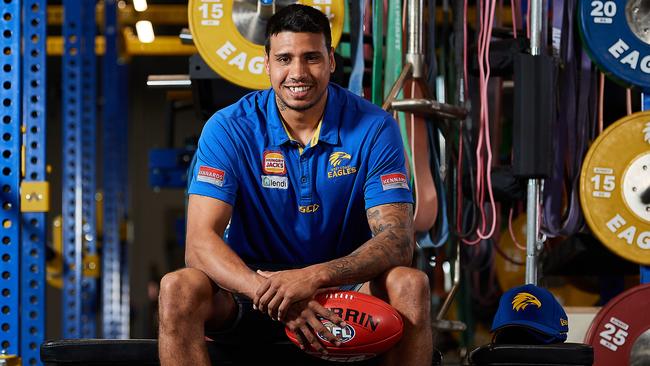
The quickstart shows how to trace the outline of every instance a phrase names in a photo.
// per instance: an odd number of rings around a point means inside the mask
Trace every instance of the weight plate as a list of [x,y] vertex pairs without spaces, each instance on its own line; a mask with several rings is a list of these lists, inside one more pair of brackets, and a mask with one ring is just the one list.
[[647,351],[642,345],[648,343],[648,332],[650,328],[650,313],[647,308],[650,301],[650,285],[646,284],[634,287],[611,300],[598,312],[585,336],[585,343],[590,344],[594,350],[594,366],[629,365],[647,365],[649,361]]
[[580,180],[580,199],[586,221],[597,238],[614,253],[628,260],[645,265],[650,265],[650,112],[639,112],[626,117],[616,122],[609,127],[594,141],[584,160]]
[[235,84],[251,89],[264,89],[269,87],[270,83],[264,68],[264,42],[266,23],[275,10],[294,3],[299,3],[312,6],[324,12],[329,18],[332,31],[332,46],[336,47],[341,37],[344,17],[344,0],[277,0],[273,1],[253,0],[190,0],[188,6],[189,24],[194,43],[205,62],[222,77]]
[[[599,300],[599,294],[589,292],[573,285],[574,279],[568,276],[558,276],[549,282],[548,290],[551,291],[561,304],[565,306],[592,306]],[[516,264],[507,260],[501,255],[497,253],[495,258],[495,262],[497,281],[502,291],[521,285],[525,283],[525,266]],[[501,231],[499,242],[499,247],[507,256],[517,262],[524,263],[526,259],[526,252],[516,247],[508,229]],[[512,227],[514,235],[520,245],[526,246],[526,215],[522,214],[513,219]]]
[[580,32],[585,48],[594,62],[611,78],[628,86],[635,86],[644,91],[650,91],[650,27],[648,23],[650,19],[650,7],[647,1],[639,0],[581,0],[579,9],[580,27]]

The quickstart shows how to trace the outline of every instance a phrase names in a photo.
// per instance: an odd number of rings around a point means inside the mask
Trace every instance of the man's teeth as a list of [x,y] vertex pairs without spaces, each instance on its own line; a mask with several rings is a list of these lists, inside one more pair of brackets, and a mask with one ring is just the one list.
[[302,92],[307,90],[311,87],[305,86],[301,86],[303,87],[289,87],[289,89],[293,92]]

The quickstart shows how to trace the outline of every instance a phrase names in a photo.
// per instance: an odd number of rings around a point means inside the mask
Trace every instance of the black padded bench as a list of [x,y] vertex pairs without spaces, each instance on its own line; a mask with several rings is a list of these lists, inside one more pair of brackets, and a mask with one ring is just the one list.
[[[154,339],[135,339],[119,340],[97,339],[46,340],[41,346],[41,360],[45,366],[124,366],[159,365],[158,352],[158,342]],[[341,365],[341,362],[329,362],[317,359],[305,354],[289,341],[280,343],[242,346],[206,341],[212,364],[220,366],[264,366],[283,365],[308,366]],[[372,366],[378,365],[378,358],[345,365]],[[436,351],[433,365],[441,365],[441,360],[440,354]]]
[[559,343],[561,344],[539,345],[499,344],[490,344],[482,346],[472,351],[469,357],[471,365],[482,366],[592,366],[594,359],[593,350],[591,346],[585,344],[571,343]]

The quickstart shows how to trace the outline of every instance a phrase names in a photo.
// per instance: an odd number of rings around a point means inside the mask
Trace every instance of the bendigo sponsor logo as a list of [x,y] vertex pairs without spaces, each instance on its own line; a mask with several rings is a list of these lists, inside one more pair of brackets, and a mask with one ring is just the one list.
[[282,153],[278,151],[265,151],[263,161],[263,172],[266,174],[271,174],[282,175],[286,174],[286,168],[285,161],[284,157]]
[[286,177],[272,176],[261,176],[262,182],[262,187],[266,188],[275,189],[288,189],[288,178]]
[[329,162],[330,168],[327,173],[328,179],[353,174],[357,172],[357,168],[352,166],[348,165],[341,166],[343,162],[347,162],[351,159],[351,155],[345,152],[339,151],[331,154],[329,158]]
[[391,174],[387,174],[380,177],[382,185],[384,191],[390,189],[401,188],[409,190],[409,188],[405,174],[399,173],[393,173]]
[[209,183],[222,188],[224,182],[225,176],[225,172],[222,170],[206,166],[200,166],[196,179],[197,181]]
[[310,204],[312,205],[300,206],[299,207],[299,212],[304,213],[312,213],[316,212],[319,208],[320,206],[317,204]]
[[521,310],[525,310],[529,304],[533,304],[539,308],[542,306],[541,302],[533,295],[529,293],[525,292],[520,292],[513,298],[512,302],[513,310],[517,311],[517,312]]

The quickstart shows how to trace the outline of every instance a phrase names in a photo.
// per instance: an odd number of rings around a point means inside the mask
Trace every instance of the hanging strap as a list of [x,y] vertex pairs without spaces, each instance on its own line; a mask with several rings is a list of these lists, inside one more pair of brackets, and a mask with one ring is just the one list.
[[[414,217],[414,227],[417,232],[427,232],[432,228],[435,223],[438,212],[438,198],[430,166],[430,148],[428,139],[427,122],[424,118],[412,113],[406,113],[410,125],[409,134],[411,145],[413,160],[413,173],[416,198]],[[404,86],[405,93],[407,98],[424,98],[425,94],[420,84],[414,80],[408,80]]]
[[436,224],[430,232],[432,242],[434,247],[439,247],[445,244],[449,238],[449,224],[447,210],[447,196],[444,182],[439,174],[440,170],[440,159],[439,148],[436,148],[439,134],[439,129],[430,124],[428,129],[429,143],[431,147],[431,154],[430,158],[431,166],[430,168],[433,173],[434,182],[438,200],[438,214]]
[[[426,40],[427,40],[426,63],[428,68],[426,81],[430,91],[434,91],[436,87],[436,78],[438,74],[438,71],[436,55],[436,46],[435,42],[436,38],[436,0],[428,0],[427,35]],[[445,53],[446,48],[444,46],[441,50],[442,53]],[[444,12],[445,22],[447,16],[447,12]],[[443,56],[443,62],[446,60]]]
[[[351,59],[351,46],[350,41],[346,42],[340,42],[336,50],[344,59]],[[344,5],[344,15],[343,30],[343,34],[347,34],[350,35],[350,16],[349,11],[350,13],[349,5],[347,0],[343,1]],[[341,64],[340,67],[344,67]]]
[[[403,68],[402,55],[403,49],[402,44],[403,40],[402,23],[402,0],[388,0],[387,26],[386,39],[386,56],[384,80],[384,95],[388,95],[391,89],[397,80]],[[413,162],[405,121],[405,116],[403,112],[393,114],[398,122],[400,129],[403,144],[405,148],[405,152],[409,172],[411,189],[413,188],[412,173],[413,169],[412,160]],[[404,98],[401,90],[397,95],[396,99]]]
[[373,14],[372,18],[373,40],[373,58],[372,81],[372,92],[371,97],[374,104],[381,106],[383,102],[382,76],[383,72],[383,45],[384,27],[383,23],[384,5],[384,0],[373,0]]
[[[433,247],[439,247],[445,244],[449,237],[449,227],[447,205],[447,196],[443,179],[441,175],[441,164],[448,171],[446,164],[447,159],[441,159],[442,151],[440,132],[433,120],[428,119],[428,139],[430,150],[430,166],[437,196],[437,218],[434,227],[429,231]],[[428,66],[427,83],[430,91],[434,91],[438,101],[443,103],[447,102],[445,81],[448,67],[443,67],[439,69],[436,54],[436,29],[438,25],[436,21],[436,0],[428,0],[427,35],[426,65]],[[451,24],[449,17],[450,10],[445,2],[443,9],[442,39],[446,39],[449,33]],[[446,52],[446,47],[442,47],[442,59],[439,65],[448,65],[446,57],[451,56]],[[439,71],[443,76],[438,76]]]
[[353,65],[349,81],[348,89],[352,92],[363,97],[363,76],[364,72],[363,39],[363,22],[365,18],[365,0],[352,0],[350,8],[350,33],[352,57],[352,61]]
[[553,0],[553,17],[552,21],[553,29],[553,53],[559,57],[563,65],[559,79],[559,92],[557,117],[553,124],[553,128],[556,133],[553,140],[554,164],[550,177],[546,181],[544,187],[544,204],[543,211],[544,233],[549,236],[557,236],[563,230],[562,215],[564,202],[563,201],[565,169],[565,162],[567,154],[567,136],[570,129],[570,124],[575,124],[576,116],[576,94],[577,90],[576,79],[577,71],[571,49],[567,49],[568,43],[572,43],[572,30],[565,27],[571,22],[570,18],[565,21],[565,12],[571,0],[567,0],[567,6],[560,0]]
[[559,55],[564,65],[563,72],[559,80],[560,84],[557,125],[555,127],[560,134],[554,143],[554,150],[556,154],[554,158],[554,170],[545,187],[544,216],[544,232],[550,236],[576,234],[582,227],[584,222],[579,202],[579,179],[583,158],[588,147],[591,119],[594,108],[593,103],[593,73],[590,59],[581,47],[575,47],[574,20],[573,14],[577,5],[577,0],[553,0],[554,14],[553,20],[554,52]]

